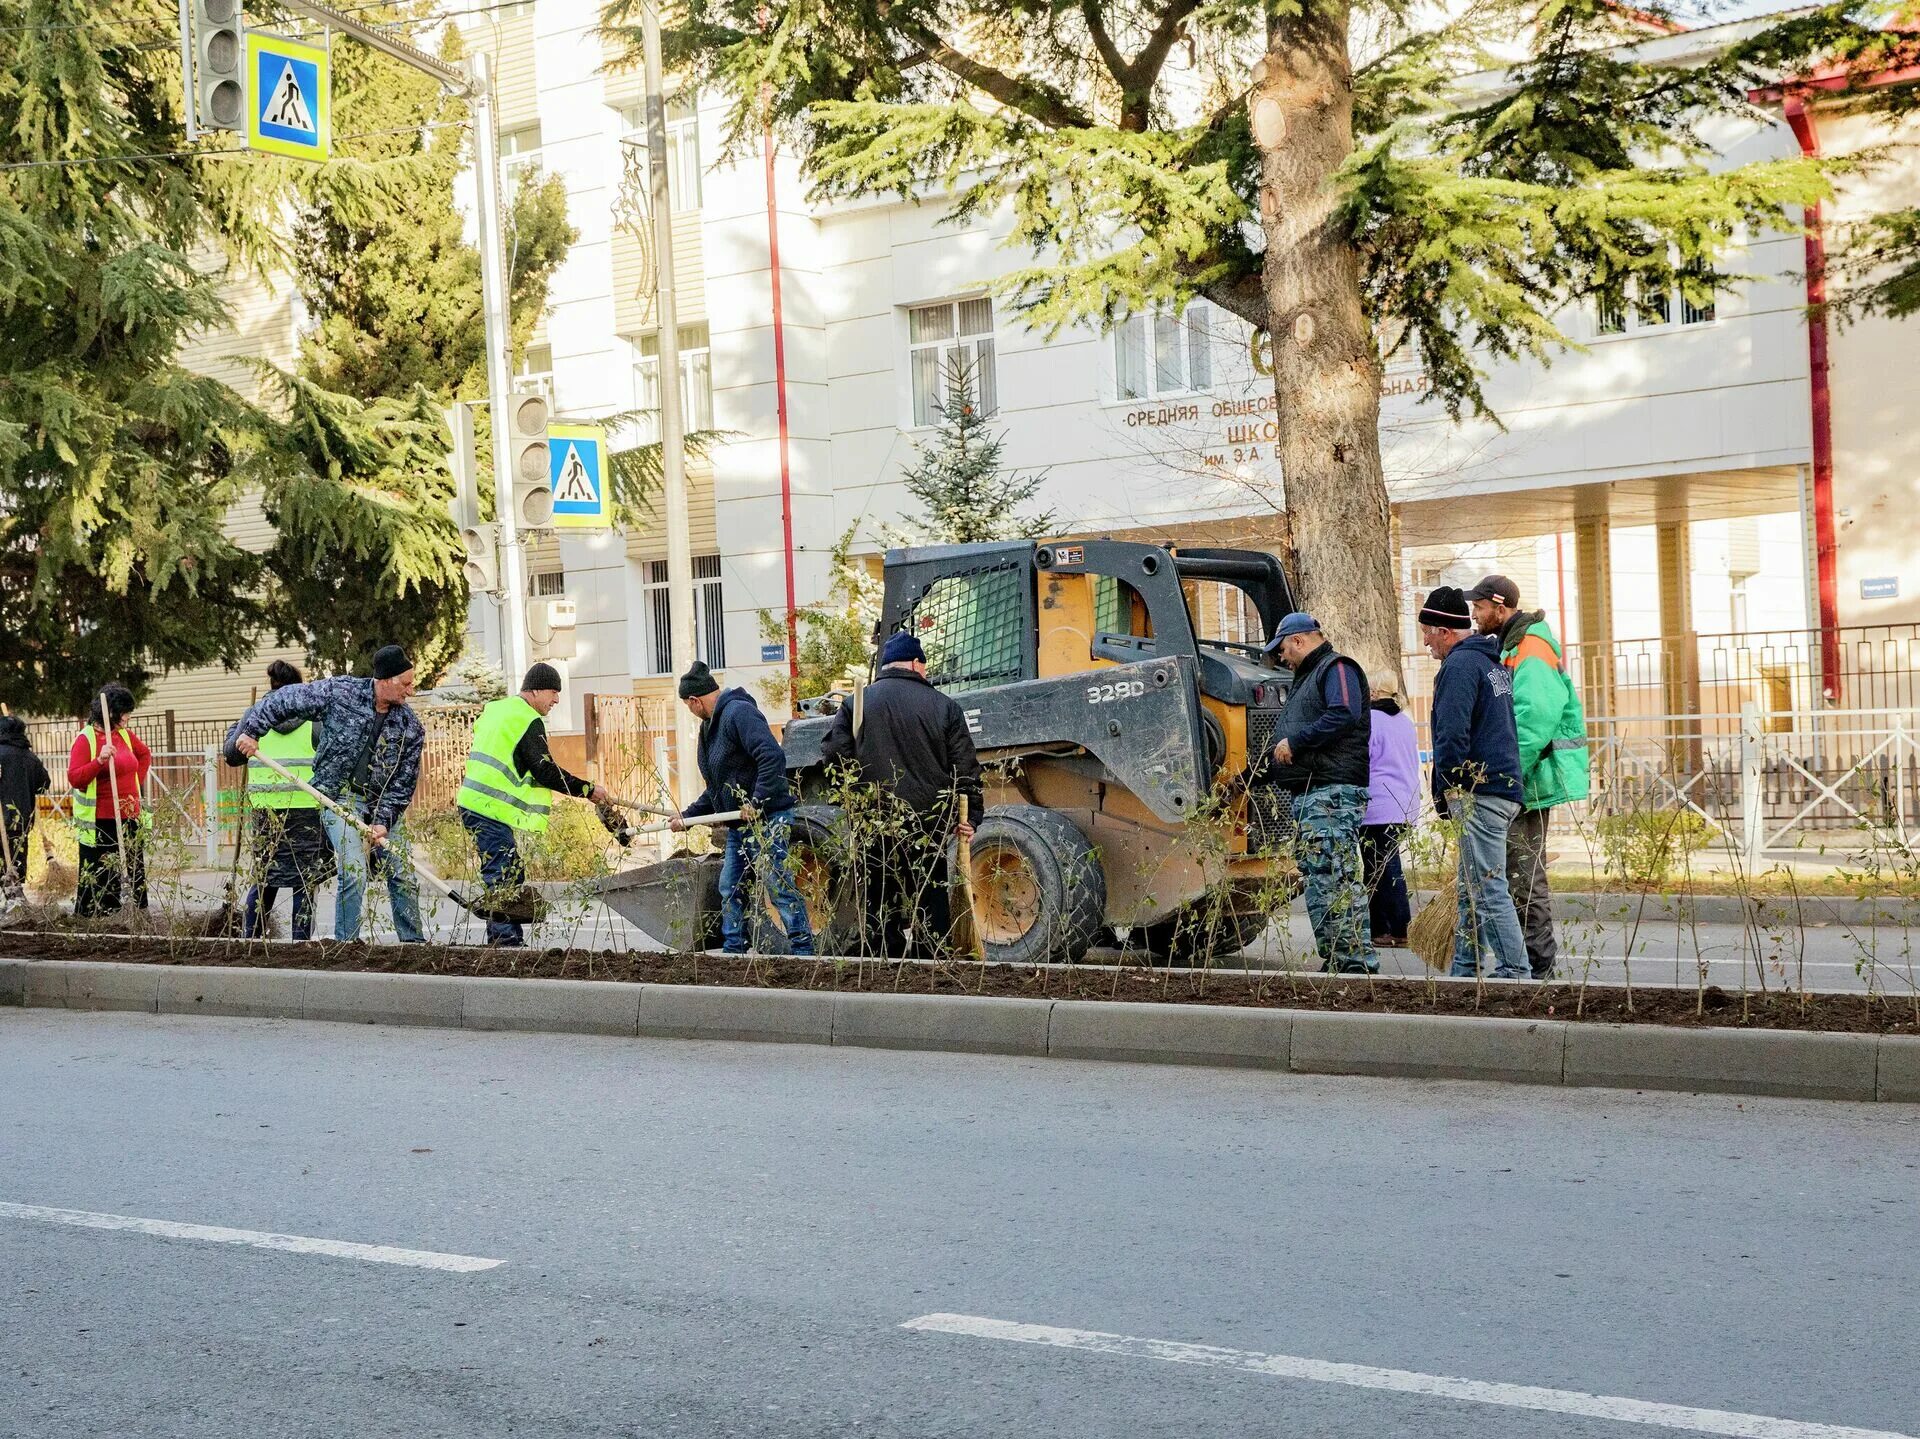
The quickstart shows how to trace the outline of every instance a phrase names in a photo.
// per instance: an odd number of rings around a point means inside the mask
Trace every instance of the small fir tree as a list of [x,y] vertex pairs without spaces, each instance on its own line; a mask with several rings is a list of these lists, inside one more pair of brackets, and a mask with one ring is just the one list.
[[1010,472],[1002,465],[1003,438],[991,429],[976,400],[975,373],[965,362],[953,361],[944,369],[945,392],[936,434],[917,445],[915,461],[901,476],[922,514],[905,538],[921,543],[954,544],[1038,537],[1051,531],[1057,519],[1053,510],[1021,514],[1045,483],[1046,471]]

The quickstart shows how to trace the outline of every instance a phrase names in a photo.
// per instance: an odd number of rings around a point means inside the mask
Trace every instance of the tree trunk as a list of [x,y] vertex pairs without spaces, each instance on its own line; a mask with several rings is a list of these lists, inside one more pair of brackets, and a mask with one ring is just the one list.
[[1380,367],[1360,297],[1360,259],[1336,213],[1335,173],[1353,150],[1351,66],[1348,51],[1349,0],[1301,0],[1301,13],[1269,19],[1269,51],[1256,67],[1249,102],[1253,135],[1261,157],[1261,214],[1266,243],[1263,281],[1270,326],[1280,462],[1294,551],[1299,602],[1321,620],[1335,645],[1356,659],[1375,682],[1401,683],[1399,625],[1388,506],[1379,446]]

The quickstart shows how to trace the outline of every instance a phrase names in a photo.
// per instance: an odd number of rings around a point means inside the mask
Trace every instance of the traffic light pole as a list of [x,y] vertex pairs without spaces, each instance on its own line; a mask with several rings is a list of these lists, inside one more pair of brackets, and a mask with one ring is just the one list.
[[507,685],[514,691],[530,665],[526,583],[513,496],[513,455],[509,410],[512,398],[511,343],[504,245],[500,221],[499,155],[488,55],[481,50],[471,58],[472,88],[469,96],[475,141],[476,204],[485,326],[486,368],[489,387],[496,516],[500,529],[500,556],[506,603],[503,646]]
[[496,501],[506,602],[504,653],[509,688],[516,688],[529,663],[526,581],[513,502],[513,460],[508,442],[512,381],[511,340],[500,205],[499,157],[488,56],[476,52],[465,69],[450,65],[388,32],[380,30],[332,7],[307,0],[280,0],[281,7],[361,42],[431,77],[471,105],[475,138],[476,200]]
[[[651,2],[641,8],[646,123],[655,254],[658,387],[661,408],[660,423],[663,516],[666,531],[670,661],[674,675],[684,674],[695,658],[694,592],[678,347],[671,197],[667,163],[662,52],[658,10]],[[694,721],[684,705],[675,703],[678,800],[684,805],[698,796],[703,784],[693,757],[698,736]],[[723,616],[708,615],[708,627],[722,623]]]

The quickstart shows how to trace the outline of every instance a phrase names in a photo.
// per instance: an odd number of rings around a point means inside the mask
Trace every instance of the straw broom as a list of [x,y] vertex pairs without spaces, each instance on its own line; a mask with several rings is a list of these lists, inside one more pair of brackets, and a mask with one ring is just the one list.
[[1430,969],[1443,971],[1451,967],[1457,923],[1457,868],[1449,866],[1444,871],[1437,891],[1411,922],[1408,937],[1409,946]]

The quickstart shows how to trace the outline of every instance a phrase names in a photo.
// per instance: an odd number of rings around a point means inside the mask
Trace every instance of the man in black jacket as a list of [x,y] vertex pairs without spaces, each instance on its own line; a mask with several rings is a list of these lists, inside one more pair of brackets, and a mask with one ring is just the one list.
[[30,746],[25,724],[16,716],[0,716],[0,822],[4,822],[6,872],[16,892],[25,885],[30,836],[37,821],[37,796],[47,791],[50,785],[48,771]]
[[1370,792],[1368,682],[1359,665],[1333,648],[1312,616],[1298,611],[1284,616],[1268,646],[1295,675],[1277,725],[1271,779],[1294,794],[1298,862],[1304,878],[1306,904],[1325,972],[1376,973],[1379,962],[1369,934],[1369,908],[1361,870],[1360,836]]
[[[720,882],[723,947],[727,953],[744,954],[751,948],[746,909],[757,874],[782,921],[792,954],[812,955],[815,946],[808,913],[790,869],[788,857],[793,801],[787,778],[784,752],[752,697],[739,687],[722,689],[705,664],[697,661],[678,683],[678,695],[700,722],[696,760],[707,787],[682,813],[688,817],[740,810],[743,819],[727,824]],[[675,820],[674,829],[684,830],[684,820]]]
[[[904,954],[909,928],[923,950],[944,943],[950,927],[945,850],[949,834],[972,835],[971,819],[981,814],[984,792],[979,761],[962,706],[929,683],[924,649],[917,638],[904,632],[891,635],[882,649],[880,675],[861,693],[858,729],[853,706],[842,706],[822,744],[826,761],[857,764],[859,778],[877,791],[878,809],[862,842],[869,920],[877,920],[877,938],[887,954]],[[963,797],[968,805],[964,821],[958,803]]]

